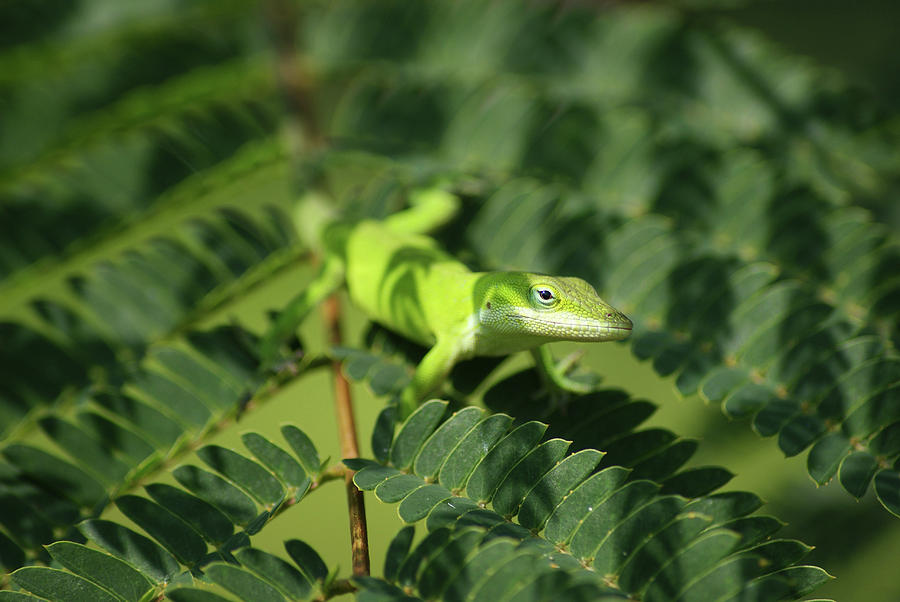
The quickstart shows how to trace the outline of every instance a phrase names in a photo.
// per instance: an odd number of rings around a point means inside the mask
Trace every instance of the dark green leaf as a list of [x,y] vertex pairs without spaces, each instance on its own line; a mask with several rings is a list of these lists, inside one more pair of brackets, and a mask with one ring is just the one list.
[[235,523],[246,526],[250,524],[257,516],[257,509],[251,498],[225,480],[212,473],[203,470],[194,466],[188,465],[176,468],[172,473],[176,480],[187,489],[219,509]]
[[825,571],[818,567],[812,566],[799,566],[795,567],[790,567],[777,572],[775,575],[786,580],[790,588],[792,597],[799,598],[807,595],[824,583],[834,578]]
[[807,458],[807,465],[810,476],[820,485],[827,483],[836,473],[841,462],[851,450],[851,442],[841,433],[832,433],[822,438],[812,447]]
[[444,599],[450,601],[458,601],[465,600],[469,592],[473,590],[477,584],[483,580],[487,571],[492,570],[514,554],[515,545],[512,541],[504,539],[496,539],[480,547],[477,553],[468,560],[444,591]]
[[45,433],[58,445],[109,485],[115,484],[124,479],[129,469],[127,465],[116,458],[109,449],[105,447],[69,422],[50,416],[39,421]]
[[665,480],[663,484],[662,493],[667,494],[676,494],[691,498],[703,496],[723,486],[735,476],[729,471],[720,467],[699,467],[697,468],[687,469]]
[[451,497],[451,492],[441,485],[425,485],[415,490],[411,493],[402,501],[398,507],[398,513],[401,519],[409,523],[424,519],[434,507],[441,502]]
[[277,587],[291,599],[305,599],[311,595],[313,588],[311,582],[299,571],[283,560],[275,556],[253,548],[245,548],[236,552],[236,556],[243,566],[248,568],[258,575]]
[[205,571],[209,578],[214,582],[243,600],[252,600],[262,602],[282,602],[286,599],[276,588],[249,572],[230,564],[213,564],[206,567]]
[[18,586],[42,597],[52,600],[77,602],[81,601],[102,602],[117,602],[118,598],[106,590],[76,575],[57,569],[42,567],[26,567],[12,573],[12,579]]
[[431,400],[421,406],[404,422],[392,444],[390,454],[391,464],[400,469],[404,469],[411,465],[422,445],[435,429],[446,411],[447,402]]
[[461,439],[443,463],[439,473],[439,483],[453,491],[462,490],[468,477],[476,466],[508,430],[513,421],[512,417],[502,414],[493,414],[477,424]]
[[360,490],[371,490],[389,478],[395,477],[402,474],[401,472],[396,469],[376,464],[372,464],[360,469],[354,476],[354,482]]
[[389,460],[389,455],[392,442],[396,417],[396,410],[394,406],[386,406],[378,415],[372,434],[370,442],[372,449],[374,458],[379,462],[385,463]]
[[900,517],[900,474],[895,470],[884,469],[877,473],[874,480],[875,486],[875,492],[878,499],[885,508],[896,516]]
[[778,539],[774,539],[747,550],[749,554],[761,557],[763,559],[762,564],[767,571],[774,571],[782,569],[796,563],[810,552],[812,548],[796,540]]
[[624,482],[628,475],[628,470],[621,467],[609,467],[591,476],[581,484],[564,499],[550,516],[545,526],[544,535],[548,540],[557,544],[563,544],[567,542],[586,517],[593,511],[594,507],[604,500]]
[[137,602],[154,586],[153,582],[129,565],[114,557],[77,543],[61,541],[48,546],[47,550],[54,559],[67,569],[93,582],[127,601]]
[[466,484],[466,495],[482,503],[489,502],[499,485],[509,472],[540,440],[547,428],[545,424],[531,420],[521,425],[508,434],[490,450],[473,471]]
[[710,520],[706,517],[691,514],[678,517],[655,533],[630,556],[624,561],[624,565],[619,573],[618,583],[624,592],[633,593],[643,588],[648,581],[670,560],[675,553],[682,549],[710,524]]
[[144,536],[112,522],[98,519],[92,519],[80,523],[79,528],[85,536],[112,554],[124,560],[152,579],[158,582],[167,581],[181,569],[178,562],[161,546]]
[[78,421],[85,429],[91,432],[95,439],[101,441],[106,445],[121,452],[133,463],[139,463],[155,452],[154,447],[143,438],[137,434],[117,424],[98,414],[91,412],[83,412],[78,414]]
[[166,596],[176,602],[231,602],[230,599],[223,597],[208,590],[186,587],[179,587],[166,590]]
[[598,503],[593,505],[593,509],[576,529],[571,539],[569,550],[577,558],[587,561],[591,560],[594,552],[598,545],[614,527],[630,514],[633,509],[640,506],[656,494],[659,488],[657,484],[647,481],[632,481]]
[[328,575],[328,570],[326,565],[316,551],[303,541],[293,539],[285,542],[285,548],[291,558],[305,575],[312,581],[324,582]]
[[524,527],[535,530],[540,530],[549,516],[570,492],[582,482],[594,469],[603,457],[603,453],[590,449],[577,452],[567,457],[545,474],[541,478],[527,494],[518,512],[518,522]]
[[398,502],[415,490],[424,486],[424,481],[418,476],[406,474],[401,474],[388,478],[375,488],[375,495],[382,501],[388,503]]
[[757,558],[744,558],[738,557],[726,561],[718,565],[712,570],[693,582],[679,594],[679,598],[688,601],[703,601],[712,599],[719,599],[731,597],[740,591],[745,583],[760,573]]
[[869,453],[865,451],[857,451],[845,456],[841,464],[839,477],[842,485],[851,495],[858,499],[862,498],[865,494],[878,468],[877,460]]
[[509,517],[517,513],[520,505],[528,493],[541,477],[563,458],[571,442],[560,439],[551,439],[541,444],[530,452],[508,473],[499,486],[493,498],[492,503],[494,510],[501,515]]
[[651,602],[674,599],[680,590],[680,584],[690,583],[694,578],[698,577],[733,550],[739,540],[739,535],[723,530],[715,530],[706,533],[682,551],[676,553],[671,560],[654,578],[644,593],[644,600]]
[[617,573],[620,567],[641,544],[644,540],[657,533],[678,514],[685,504],[685,500],[672,496],[657,498],[637,509],[629,516],[616,525],[612,529],[600,542],[593,554],[592,566],[601,576]]
[[234,528],[232,523],[228,517],[213,505],[180,489],[164,484],[154,483],[145,487],[148,494],[161,506],[181,518],[209,542],[214,545],[220,545],[232,535]]
[[152,357],[168,369],[173,376],[184,389],[195,394],[206,403],[207,407],[227,409],[232,406],[239,396],[241,392],[239,385],[235,382],[229,383],[227,371],[216,368],[192,354],[172,347],[157,347],[153,349]]
[[415,529],[411,525],[401,529],[392,540],[389,546],[385,557],[384,576],[387,580],[393,582],[401,565],[406,558],[410,550],[415,533]]
[[428,558],[421,570],[417,583],[417,590],[424,599],[432,599],[437,598],[455,576],[467,558],[481,541],[484,534],[480,529],[463,530],[454,533],[453,537],[439,552]]
[[98,503],[107,495],[103,486],[93,478],[78,468],[38,449],[29,446],[18,444],[13,444],[4,448],[2,453],[13,464],[24,473],[38,481],[43,485],[70,499],[81,506],[90,507]]
[[285,493],[283,487],[273,475],[258,464],[231,450],[217,445],[209,445],[199,449],[196,453],[206,464],[220,473],[249,493],[262,504],[271,507],[276,505],[282,501]]
[[309,488],[311,481],[302,466],[286,452],[263,437],[255,433],[247,433],[242,436],[242,441],[255,457],[282,480],[286,485],[295,489],[294,500],[300,500]]
[[301,464],[308,474],[314,478],[318,477],[321,469],[321,461],[314,445],[307,435],[300,429],[292,425],[286,425],[281,428],[282,434],[299,459]]
[[131,495],[120,496],[116,501],[116,506],[124,514],[160,543],[182,563],[189,566],[196,564],[206,554],[207,546],[203,540],[189,525],[167,510],[145,498]]
[[125,396],[113,395],[99,395],[94,398],[96,402],[117,415],[127,420],[142,432],[146,434],[160,446],[167,447],[172,445],[184,432],[181,426],[173,420],[149,405]]
[[470,407],[456,412],[439,427],[428,439],[423,446],[414,463],[414,473],[424,478],[432,478],[437,474],[450,452],[470,429],[481,420],[484,412],[480,408]]
[[134,377],[134,386],[148,398],[157,402],[162,406],[168,409],[172,415],[187,425],[195,427],[204,427],[211,417],[211,411],[197,396],[166,377],[154,372],[146,372]]

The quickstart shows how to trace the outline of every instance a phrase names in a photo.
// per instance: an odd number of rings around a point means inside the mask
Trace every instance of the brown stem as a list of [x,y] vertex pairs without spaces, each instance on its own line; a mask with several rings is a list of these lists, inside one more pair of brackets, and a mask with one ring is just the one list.
[[[369,575],[370,571],[366,519],[363,494],[352,481],[353,471],[347,471],[345,478],[348,502],[352,555],[352,569],[354,575]],[[347,458],[359,458],[359,452],[349,384],[342,372],[340,362],[336,360],[332,364],[335,387],[335,403],[342,457]],[[331,296],[324,304],[323,311],[331,345],[340,345],[342,339],[340,325],[340,305],[337,296]]]

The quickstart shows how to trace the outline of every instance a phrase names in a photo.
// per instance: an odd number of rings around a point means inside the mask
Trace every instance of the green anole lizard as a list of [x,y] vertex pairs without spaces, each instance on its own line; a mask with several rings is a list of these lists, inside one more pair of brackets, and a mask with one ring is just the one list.
[[263,343],[264,359],[310,308],[345,282],[352,301],[377,323],[429,348],[400,397],[400,418],[410,415],[420,402],[440,387],[457,361],[477,356],[495,356],[530,350],[546,382],[563,391],[586,392],[590,387],[566,376],[567,365],[556,365],[545,344],[554,341],[598,342],[625,339],[630,333],[633,323],[623,314],[601,299],[592,286],[580,278],[551,276],[526,272],[474,272],[439,248],[435,240],[423,234],[450,220],[459,206],[456,197],[438,187],[414,193],[410,208],[380,221],[343,222],[331,219],[324,205],[311,198],[301,202],[297,222],[305,237],[324,251],[320,276],[283,312]]

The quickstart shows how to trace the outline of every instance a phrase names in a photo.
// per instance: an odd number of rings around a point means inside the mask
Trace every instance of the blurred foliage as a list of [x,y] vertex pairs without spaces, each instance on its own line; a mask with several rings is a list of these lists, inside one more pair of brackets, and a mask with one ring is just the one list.
[[[0,559],[6,573],[0,584],[57,600],[82,589],[87,599],[139,599],[148,589],[167,582],[172,599],[217,599],[204,581],[239,599],[263,592],[299,599],[332,589],[334,576],[314,551],[288,534],[285,549],[293,564],[246,544],[275,515],[291,509],[323,469],[303,441],[284,433],[293,456],[266,431],[243,451],[205,446],[314,365],[272,374],[258,370],[258,341],[240,307],[255,290],[274,282],[306,255],[291,220],[294,198],[310,186],[332,197],[349,216],[383,216],[402,207],[409,190],[440,178],[462,196],[465,210],[440,237],[445,247],[474,267],[540,270],[584,276],[637,323],[628,348],[693,402],[701,398],[775,443],[786,456],[805,454],[809,474],[819,485],[835,480],[856,499],[874,490],[882,509],[869,497],[852,514],[830,509],[832,486],[793,503],[801,537],[835,542],[825,555],[838,562],[859,556],[875,567],[883,556],[873,540],[900,511],[900,250],[897,226],[900,120],[866,92],[721,16],[744,16],[756,3],[571,3],[350,1],[293,3],[243,0],[11,0],[0,4]],[[620,531],[620,549],[645,563],[642,577],[632,567],[625,583],[649,583],[654,544],[704,550],[706,577],[726,595],[799,597],[822,579],[816,568],[764,579],[799,560],[807,546],[772,536],[780,524],[749,505],[675,537],[684,504],[704,505],[729,478],[729,441],[718,442],[715,468],[689,465],[698,443],[665,429],[641,427],[656,405],[610,388],[583,402],[583,414],[545,416],[528,372],[490,381],[494,364],[474,362],[454,373],[454,388],[521,422],[540,417],[552,435],[607,452],[600,468],[632,468],[631,482],[663,487],[652,503],[673,504],[655,532]],[[453,524],[441,513],[418,548],[399,535],[381,580],[357,581],[362,600],[399,596],[391,563],[406,566],[405,584],[424,596],[439,590],[436,572],[446,558],[428,545],[488,554],[534,574],[532,587],[595,587],[571,566],[556,572],[536,563],[548,553],[521,533],[478,531],[499,523],[478,513]],[[402,382],[418,352],[375,332],[366,346],[342,351],[348,375],[385,394]],[[373,453],[388,464],[395,442],[382,423],[374,427]],[[197,448],[199,458],[220,475],[178,461]],[[200,328],[225,309],[233,322],[212,330]],[[150,482],[172,474],[182,488]],[[718,418],[706,426],[712,440],[723,426]],[[294,340],[294,355],[308,351],[307,341]],[[132,495],[142,485],[152,499]]]

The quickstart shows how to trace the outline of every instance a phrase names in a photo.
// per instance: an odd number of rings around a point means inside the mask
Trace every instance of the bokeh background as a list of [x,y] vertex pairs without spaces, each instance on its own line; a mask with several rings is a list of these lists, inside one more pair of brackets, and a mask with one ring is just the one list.
[[[242,217],[225,214],[215,223],[203,222],[204,203],[184,204],[208,192],[204,174],[228,162],[236,204],[290,201],[291,183],[299,177],[285,157],[309,143],[298,126],[307,110],[320,115],[322,134],[334,146],[426,157],[435,151],[468,169],[533,171],[584,182],[603,204],[636,215],[652,209],[677,219],[703,220],[703,204],[721,157],[743,151],[775,166],[788,182],[807,182],[800,192],[791,186],[785,201],[799,203],[798,229],[823,204],[859,205],[895,236],[900,232],[900,119],[900,53],[895,52],[900,5],[889,1],[743,1],[458,3],[435,10],[421,2],[254,2],[247,0],[7,0],[0,4],[0,321],[0,353],[45,330],[49,307],[35,300],[73,297],[105,318],[118,339],[117,357],[140,357],[148,341],[187,329],[237,321],[257,330],[313,276],[310,268],[282,255],[246,286],[246,274],[292,239],[289,225],[272,216],[260,249],[240,240]],[[834,482],[818,488],[807,474],[805,453],[786,460],[776,445],[695,396],[682,399],[673,383],[619,344],[586,347],[585,364],[605,376],[605,382],[660,405],[649,423],[701,441],[692,465],[723,464],[737,475],[725,488],[755,491],[767,500],[766,511],[789,522],[783,534],[816,546],[808,559],[838,577],[815,593],[840,600],[899,600],[900,522],[868,495],[856,502]],[[185,241],[217,242],[221,258],[211,271],[186,267],[178,249],[157,249],[159,263],[173,268],[159,277],[183,280],[178,306],[150,298],[166,308],[151,321],[135,320],[109,301],[121,292],[103,262],[135,243],[175,231]],[[338,457],[328,375],[319,372],[296,383],[212,442],[233,446],[245,430],[267,431],[300,415],[323,456]],[[317,548],[331,565],[350,566],[343,491],[335,485],[311,496],[253,542],[276,552],[288,530]],[[399,523],[394,509],[369,498],[373,565],[378,566]],[[5,356],[0,376],[8,381],[30,377],[62,390],[70,374],[46,376],[52,354],[40,366]],[[364,447],[380,405],[364,384],[353,386]],[[345,303],[348,341],[359,341],[366,326],[363,317]],[[313,319],[303,327],[303,341],[312,349],[325,347],[320,325]],[[296,106],[297,94],[314,97],[313,107]],[[430,28],[452,31],[437,44]],[[518,357],[504,367],[506,373],[528,362]],[[84,379],[115,377],[97,368]],[[237,282],[236,295],[219,282]],[[7,428],[17,416],[0,416]]]

